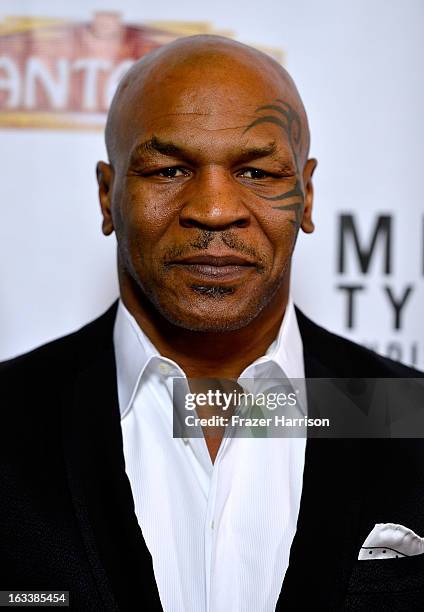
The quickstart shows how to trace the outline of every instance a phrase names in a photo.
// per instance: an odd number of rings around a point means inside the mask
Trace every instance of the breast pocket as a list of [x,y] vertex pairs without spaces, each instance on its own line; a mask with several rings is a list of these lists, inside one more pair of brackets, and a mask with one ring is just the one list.
[[365,561],[356,561],[350,577],[344,607],[341,609],[345,612],[368,612],[372,610],[376,612],[422,612],[424,608],[424,554],[400,558]]

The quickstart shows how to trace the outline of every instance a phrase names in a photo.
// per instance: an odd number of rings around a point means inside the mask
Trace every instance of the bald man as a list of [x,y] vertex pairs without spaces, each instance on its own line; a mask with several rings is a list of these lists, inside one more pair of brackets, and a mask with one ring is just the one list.
[[[164,610],[168,612],[270,612],[274,610],[423,610],[423,554],[401,559],[359,560],[362,546],[376,523],[392,523],[424,536],[424,512],[416,510],[424,495],[424,454],[420,440],[319,440],[302,437],[250,437],[227,435],[227,428],[201,423],[201,437],[173,436],[173,379],[180,379],[188,391],[204,390],[203,380],[234,381],[240,390],[244,379],[267,381],[310,378],[417,377],[422,375],[321,329],[294,307],[290,291],[290,264],[299,230],[312,233],[313,175],[317,162],[309,157],[309,130],[305,110],[292,79],[282,67],[263,53],[221,37],[201,36],[182,39],[156,50],[135,64],[121,82],[111,105],[106,128],[107,162],[97,163],[103,234],[117,235],[120,300],[101,317],[75,333],[2,365],[0,381],[3,400],[0,488],[1,589],[68,591],[73,610]],[[393,474],[404,474],[394,490]],[[313,280],[313,272],[305,271],[305,283]]]

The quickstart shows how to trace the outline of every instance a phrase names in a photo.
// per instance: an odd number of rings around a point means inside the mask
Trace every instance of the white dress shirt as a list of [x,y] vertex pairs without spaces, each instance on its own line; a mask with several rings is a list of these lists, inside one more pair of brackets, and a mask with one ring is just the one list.
[[[147,546],[152,556],[155,576],[163,609],[168,612],[274,612],[288,563],[290,549],[296,529],[302,486],[306,440],[302,438],[224,438],[213,465],[204,438],[181,439],[173,437],[172,377],[186,377],[179,364],[161,356],[120,301],[114,328],[114,342],[117,370],[117,380],[126,471],[131,485],[137,518]],[[248,366],[239,378],[304,378],[303,348],[293,303],[290,299],[277,337],[264,355]]]

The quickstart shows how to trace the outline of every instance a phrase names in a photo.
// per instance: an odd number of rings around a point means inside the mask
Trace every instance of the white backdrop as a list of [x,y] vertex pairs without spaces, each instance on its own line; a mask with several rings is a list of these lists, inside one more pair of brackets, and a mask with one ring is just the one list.
[[[284,50],[285,64],[298,85],[310,118],[312,137],[311,154],[320,160],[315,176],[315,234],[299,239],[293,275],[295,301],[309,316],[330,329],[371,346],[382,353],[424,369],[423,307],[424,301],[424,209],[420,186],[422,162],[424,87],[422,76],[424,8],[423,0],[319,0],[276,1],[216,0],[212,3],[141,2],[137,0],[79,0],[59,5],[53,0],[37,1],[1,0],[0,21],[11,15],[65,18],[78,23],[91,23],[95,11],[120,10],[123,22],[141,24],[149,20],[208,21],[218,30],[231,30],[240,41]],[[117,295],[114,239],[102,237],[94,171],[96,160],[105,158],[102,131],[2,127],[11,75],[0,69],[0,147],[1,170],[0,191],[0,359],[5,359],[72,330],[101,313]],[[343,270],[339,264],[341,216],[345,216],[345,227],[354,227],[363,261],[362,271],[351,231],[345,231]],[[12,54],[4,26],[0,24],[0,58]],[[366,257],[379,219],[375,248]],[[347,319],[349,294],[352,300],[351,322]]]

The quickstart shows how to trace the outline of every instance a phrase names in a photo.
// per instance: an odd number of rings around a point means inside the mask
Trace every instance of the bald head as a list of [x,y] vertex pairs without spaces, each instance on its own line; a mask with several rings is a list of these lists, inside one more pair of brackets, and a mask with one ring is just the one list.
[[148,54],[134,64],[121,81],[111,104],[106,125],[106,145],[110,162],[115,166],[127,153],[129,134],[138,125],[146,129],[146,125],[140,125],[140,112],[147,106],[153,115],[182,112],[205,117],[228,110],[240,111],[240,122],[243,113],[271,103],[281,101],[295,112],[299,122],[297,152],[302,164],[306,161],[309,149],[309,130],[305,109],[292,78],[280,64],[262,52],[241,43],[220,36],[198,35],[179,39]]

